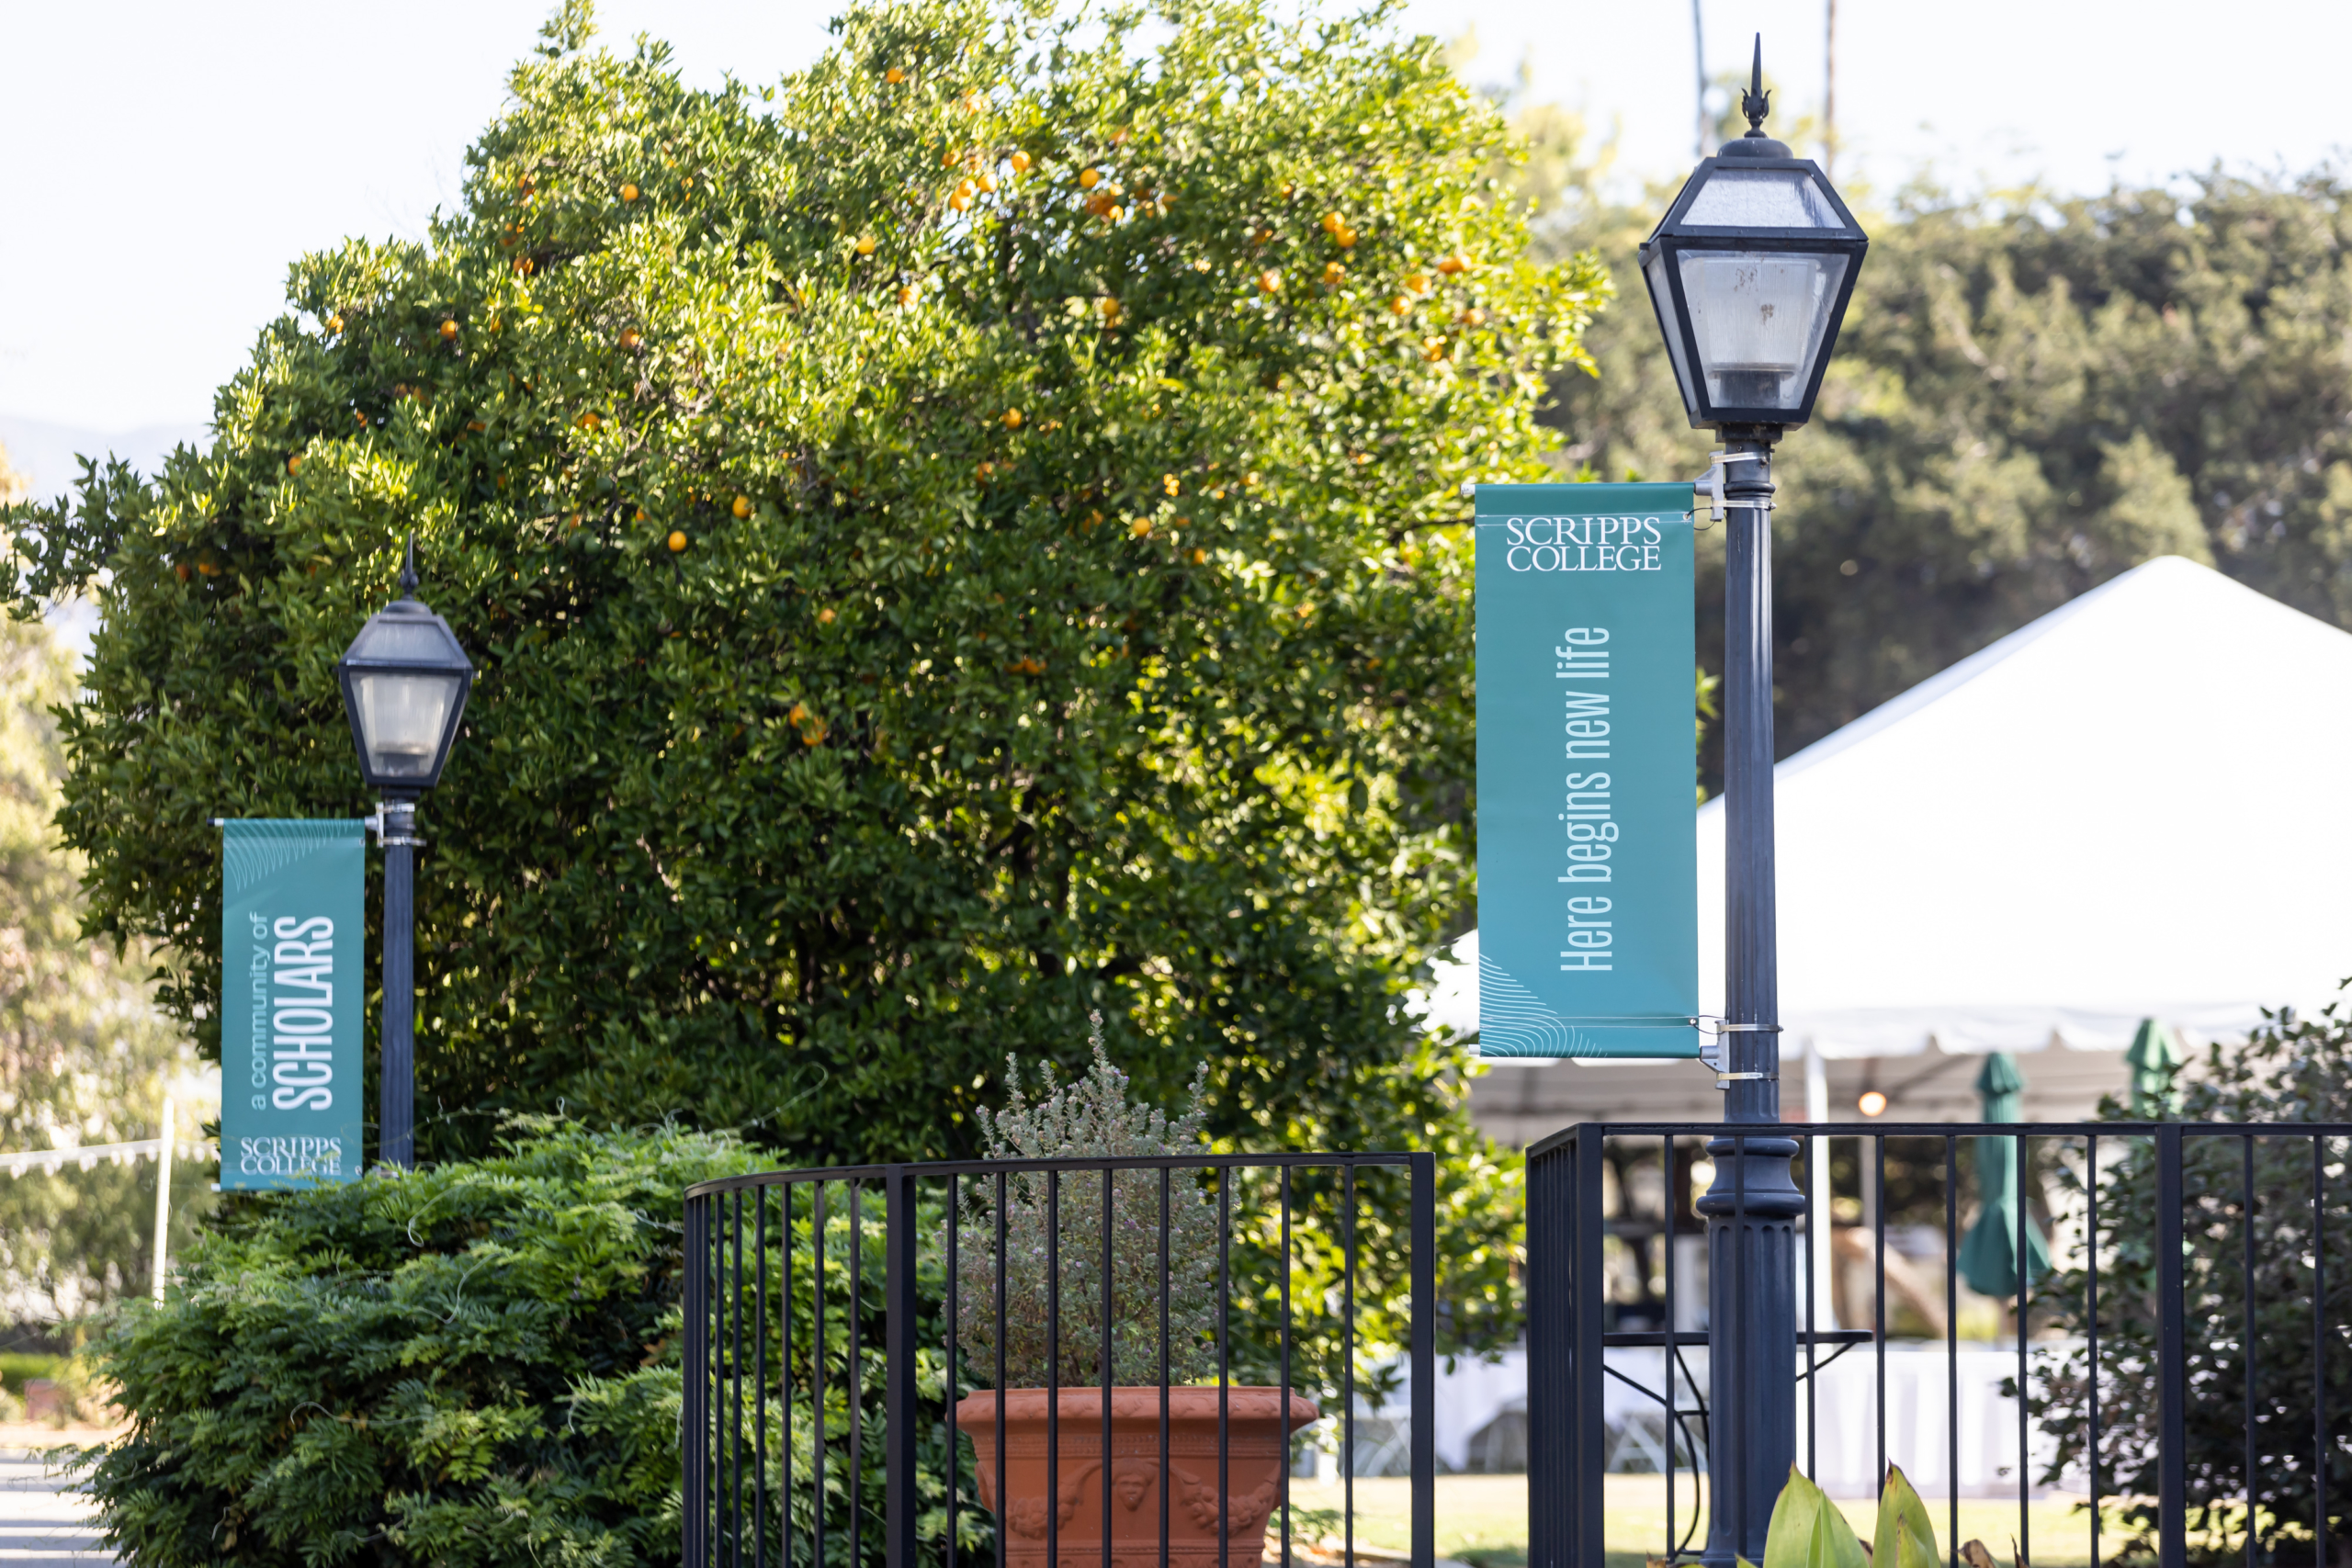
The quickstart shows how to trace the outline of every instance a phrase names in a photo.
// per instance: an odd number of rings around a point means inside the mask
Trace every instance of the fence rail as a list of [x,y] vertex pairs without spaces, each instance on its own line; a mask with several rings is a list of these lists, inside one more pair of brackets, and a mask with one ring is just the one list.
[[[1409,1384],[1410,1562],[1434,1568],[1435,1173],[1428,1154],[1335,1153],[899,1164],[762,1173],[693,1187],[685,1211],[684,1557],[687,1568],[959,1568],[993,1559],[1010,1568],[1243,1568],[1265,1551],[1283,1562],[1357,1560],[1356,1425],[1376,1383]],[[1310,1416],[1337,1441],[1340,1493],[1336,1540],[1309,1537],[1292,1495],[1297,1427]],[[1042,1435],[1019,1424],[1041,1410]]]
[[[1962,1535],[1962,1366],[1987,1352],[1962,1348],[1962,1272],[2007,1265],[2006,1388],[2015,1390],[2016,1558],[2031,1560],[2034,1492],[2063,1483],[2083,1495],[2093,1564],[2151,1553],[2162,1568],[2241,1558],[2251,1567],[2334,1563],[2352,1517],[2352,1404],[2335,1393],[2352,1371],[2344,1240],[2352,1222],[2345,1168],[2352,1124],[2062,1123],[1841,1124],[1587,1123],[1529,1149],[1530,1562],[1535,1568],[1600,1568],[1608,1540],[1603,1476],[1632,1403],[1661,1427],[1667,1534],[1650,1557],[1696,1558],[1703,1471],[1719,1450],[1770,1438],[1722,1426],[1710,1444],[1710,1386],[1779,1363],[1802,1393],[1790,1438],[1800,1468],[1819,1479],[1826,1445],[1851,1441],[1841,1412],[1860,1393],[1878,1476],[1891,1460],[1917,1474],[1941,1463],[1945,1542],[1956,1566]],[[1890,1451],[1890,1365],[1899,1356],[1890,1314],[1891,1221],[1940,1206],[1942,1322],[1925,1321],[1943,1359],[1943,1453]],[[1701,1305],[1723,1281],[1687,1277],[1728,1258],[1734,1300],[1750,1287],[1736,1272],[1772,1254],[1718,1242],[1723,1235],[1776,1234],[1797,1293],[1797,1326],[1786,1347],[1744,1346]],[[1859,1207],[1858,1224],[1758,1217],[1746,1180],[1756,1145],[1792,1139],[1804,1209]],[[1855,1270],[1856,1255],[1870,1262],[1863,1322],[1838,1325],[1820,1282]],[[1730,1212],[1708,1220],[1691,1211],[1695,1167],[1729,1158]],[[1705,1505],[1743,1509],[1736,1468]],[[1902,1311],[1917,1320],[1938,1303],[1914,1282]],[[1655,1386],[1634,1366],[1630,1353],[1657,1351]],[[1704,1235],[1703,1258],[1677,1241]]]

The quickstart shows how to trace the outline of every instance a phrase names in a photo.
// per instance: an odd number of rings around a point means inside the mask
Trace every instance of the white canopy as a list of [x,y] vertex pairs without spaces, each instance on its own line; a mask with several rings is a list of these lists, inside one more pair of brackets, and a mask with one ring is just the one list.
[[[2352,971],[2352,637],[2179,557],[2138,567],[1990,646],[1780,764],[1776,775],[1781,1010],[1789,1045],[1809,1039],[1826,1057],[2123,1046],[2145,1016],[2211,1036],[2257,1025],[2264,1006],[2315,1010]],[[1719,1014],[1722,1000],[1724,817],[1719,799],[1699,811],[1699,914],[1702,1011]],[[1433,990],[1431,1022],[1474,1017],[1475,976],[1448,965]]]

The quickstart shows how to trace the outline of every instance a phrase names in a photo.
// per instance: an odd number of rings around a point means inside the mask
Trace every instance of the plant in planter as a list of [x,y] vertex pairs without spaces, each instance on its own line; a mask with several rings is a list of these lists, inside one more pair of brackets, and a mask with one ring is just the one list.
[[[1099,1172],[1011,1171],[973,1184],[956,1224],[956,1332],[971,1375],[998,1383],[958,1403],[956,1425],[974,1441],[982,1503],[998,1513],[1007,1564],[1044,1568],[1049,1534],[1065,1560],[1099,1562],[1106,1524],[1116,1562],[1159,1561],[1165,1516],[1167,1562],[1202,1568],[1227,1562],[1257,1563],[1278,1497],[1289,1435],[1320,1415],[1312,1400],[1272,1387],[1216,1384],[1217,1227],[1215,1205],[1193,1171],[1149,1168]],[[979,1114],[989,1160],[1164,1156],[1201,1153],[1206,1067],[1196,1074],[1181,1116],[1129,1101],[1129,1079],[1107,1060],[1097,1016],[1089,1073],[1064,1087],[1044,1067],[1039,1099],[1026,1098],[1017,1062],[1008,1062],[1008,1108]],[[1107,1520],[1102,1422],[1105,1382],[1111,1383]]]

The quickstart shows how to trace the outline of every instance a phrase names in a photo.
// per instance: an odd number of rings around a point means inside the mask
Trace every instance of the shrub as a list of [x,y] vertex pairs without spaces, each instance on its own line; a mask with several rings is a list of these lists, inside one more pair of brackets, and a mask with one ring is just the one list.
[[594,1134],[576,1123],[533,1118],[509,1123],[498,1152],[475,1162],[370,1176],[347,1187],[235,1199],[187,1256],[164,1307],[129,1303],[91,1354],[132,1419],[128,1438],[85,1457],[110,1548],[146,1568],[221,1563],[312,1568],[352,1562],[569,1565],[595,1568],[678,1561],[682,1194],[687,1184],[755,1168],[752,1153],[733,1140],[669,1131]]
[[[2183,1142],[2187,1410],[2183,1457],[2190,1552],[2210,1561],[2246,1554],[2247,1497],[2255,1499],[2260,1560],[2282,1565],[2313,1562],[2315,1519],[2323,1515],[2313,1477],[2324,1408],[2327,1484],[2324,1512],[2328,1538],[2341,1543],[2352,1530],[2352,1418],[2333,1391],[2352,1383],[2352,1350],[2339,1326],[2352,1320],[2352,1185],[2342,1179],[2347,1140],[2303,1138],[2186,1137]],[[2131,1533],[2122,1550],[2153,1554],[2157,1532],[2159,1314],[2156,1232],[2157,1165],[2146,1139],[2103,1138],[2100,1162],[2098,1300],[2100,1489]],[[2352,1122],[2352,1020],[2340,1001],[2301,1020],[2280,1015],[2244,1042],[2214,1043],[2194,1072],[2183,1073],[2161,1120],[2253,1124]],[[2079,1267],[2042,1286],[2036,1301],[2071,1340],[2030,1379],[2036,1416],[2054,1440],[2043,1481],[2085,1472],[2091,1459],[2086,1336],[2092,1280]],[[2247,1389],[2247,1290],[2253,1291],[2254,1388]],[[2314,1313],[2328,1325],[2314,1367]],[[2247,1421],[2254,1423],[2255,1472],[2247,1474]],[[2128,1108],[2109,1098],[2101,1115],[2122,1119]],[[2249,1185],[2254,1269],[2246,1270]],[[2080,1174],[2068,1168],[2060,1178],[2080,1191]]]
[[[1034,1171],[1009,1175],[1004,1203],[1005,1387],[1044,1387],[1053,1360],[1063,1386],[1099,1384],[1104,1222],[1102,1178],[1088,1173],[1061,1176],[1049,1228],[1047,1177]],[[1106,1056],[1096,1020],[1091,1066],[1083,1079],[1057,1086],[1050,1062],[1041,1068],[1042,1098],[1031,1104],[1022,1086],[1017,1060],[1007,1062],[1005,1110],[979,1112],[989,1160],[1202,1155],[1205,1066],[1195,1076],[1186,1111],[1171,1121],[1163,1111],[1129,1101],[1129,1080]],[[1110,1184],[1113,1381],[1128,1386],[1159,1382],[1160,1172],[1116,1172]],[[1216,1219],[1194,1173],[1172,1172],[1168,1196],[1169,1379],[1183,1384],[1215,1371]],[[958,1235],[958,1335],[975,1378],[993,1383],[995,1371],[997,1239],[992,1187],[973,1182]],[[1060,1311],[1058,1344],[1048,1339],[1047,1239],[1055,1234]]]

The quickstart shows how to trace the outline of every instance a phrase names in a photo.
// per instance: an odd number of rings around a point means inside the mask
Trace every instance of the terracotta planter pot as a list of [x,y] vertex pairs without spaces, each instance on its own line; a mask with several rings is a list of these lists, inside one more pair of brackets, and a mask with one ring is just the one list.
[[[1188,1385],[1169,1390],[1169,1475],[1160,1473],[1159,1428],[1160,1392],[1157,1386],[1112,1390],[1112,1478],[1110,1530],[1114,1568],[1159,1568],[1161,1485],[1169,1487],[1167,1563],[1171,1568],[1218,1568],[1218,1389]],[[1046,1391],[1014,1388],[1005,1394],[1005,1481],[1009,1507],[995,1497],[997,1393],[973,1393],[956,1406],[956,1426],[975,1442],[982,1504],[997,1513],[1011,1568],[1046,1568]],[[1277,1388],[1233,1386],[1226,1390],[1227,1418],[1226,1524],[1226,1568],[1256,1568],[1262,1559],[1266,1531],[1279,1504],[1287,1436],[1318,1418],[1317,1405],[1294,1392],[1284,1422]],[[1058,1393],[1057,1568],[1102,1568],[1103,1541],[1102,1390],[1065,1389]]]

